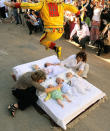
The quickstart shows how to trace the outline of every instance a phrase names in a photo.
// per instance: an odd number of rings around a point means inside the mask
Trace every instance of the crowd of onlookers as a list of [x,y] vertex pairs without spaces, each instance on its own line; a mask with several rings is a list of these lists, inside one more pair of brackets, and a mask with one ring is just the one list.
[[[104,4],[103,1],[97,0],[92,1],[90,0],[75,0],[73,1],[69,0],[64,2],[69,3],[77,7],[80,11],[80,16],[76,16],[70,12],[65,10],[64,34],[64,36],[66,39],[70,39],[78,43],[80,47],[84,50],[85,50],[87,42],[88,43],[92,45],[96,45],[98,48],[98,56],[103,51],[106,53],[110,51],[110,2],[106,0]],[[26,23],[29,30],[29,34],[31,35],[33,30],[34,31],[43,31],[43,22],[38,11],[29,10],[21,9],[5,7],[4,2],[6,0],[1,0],[0,3],[0,22],[2,22],[2,20],[8,17],[9,18],[11,23],[15,22],[17,24],[23,24],[24,26]],[[38,1],[39,0],[36,0],[32,1],[27,1],[30,2],[37,3]],[[11,0],[12,2],[16,2],[18,0]],[[26,2],[26,0],[23,1]]]
[[75,1],[72,2],[72,4],[76,6],[80,11],[80,16],[77,17],[73,14],[67,11],[68,12],[65,12],[66,19],[65,28],[65,32],[64,34],[65,38],[70,39],[74,41],[80,45],[78,46],[81,46],[84,51],[87,43],[94,45],[98,47],[98,50],[97,55],[101,55],[100,54],[102,51],[106,53],[109,52],[110,52],[110,5],[109,1],[104,2],[106,3],[101,3],[104,1],[97,0],[93,1],[89,0],[82,0],[81,2]]
[[[31,35],[33,30],[34,32],[35,30],[35,32],[39,30],[39,31],[43,31],[43,22],[41,18],[40,19],[40,15],[38,11],[36,11],[29,9],[25,10],[27,9],[18,9],[14,7],[15,8],[6,7],[4,3],[5,0],[1,0],[2,4],[0,2],[0,21],[2,24],[2,21],[6,20],[7,19],[8,19],[10,23],[16,23],[16,25],[20,24],[24,25],[28,25],[27,26],[29,30],[29,34]],[[33,1],[23,1],[24,2],[28,2],[37,3],[38,1],[39,0],[35,0]],[[18,0],[11,0],[11,2],[17,2],[17,1]],[[22,1],[18,1],[19,2],[20,2]],[[1,5],[3,6],[2,8]]]

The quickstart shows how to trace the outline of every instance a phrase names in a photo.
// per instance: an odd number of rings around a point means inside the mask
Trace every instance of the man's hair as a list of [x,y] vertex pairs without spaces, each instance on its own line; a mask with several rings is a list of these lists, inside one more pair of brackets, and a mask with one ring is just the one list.
[[44,71],[40,70],[39,70],[35,72],[33,72],[31,76],[34,81],[45,80],[46,79],[46,75]]
[[87,61],[87,54],[85,52],[81,51],[76,54],[76,59],[78,57],[82,58],[82,61],[85,62]]

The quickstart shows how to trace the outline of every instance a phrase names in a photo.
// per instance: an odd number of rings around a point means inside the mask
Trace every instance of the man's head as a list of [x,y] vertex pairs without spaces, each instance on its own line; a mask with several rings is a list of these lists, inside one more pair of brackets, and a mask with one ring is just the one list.
[[33,81],[40,83],[41,83],[46,80],[46,75],[44,71],[40,70],[39,70],[35,72],[33,72],[31,76]]
[[76,56],[77,62],[83,61],[84,62],[88,61],[87,60],[87,54],[85,52],[81,51],[77,53]]

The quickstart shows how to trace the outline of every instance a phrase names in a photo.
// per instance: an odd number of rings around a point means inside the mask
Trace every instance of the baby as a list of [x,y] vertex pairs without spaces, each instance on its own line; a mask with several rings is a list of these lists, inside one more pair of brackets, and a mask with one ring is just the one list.
[[75,76],[70,72],[68,72],[67,74],[66,72],[66,76],[69,80],[70,78],[70,83],[71,87],[75,87],[73,88],[72,88],[74,93],[76,93],[77,90],[78,93],[85,94],[87,90],[89,90],[88,86],[85,85],[83,79],[79,77]]
[[59,77],[56,78],[56,83],[58,84],[62,84],[61,91],[65,94],[73,95],[72,94],[71,88],[73,87],[70,86],[66,83],[65,83],[63,79]]
[[[63,95],[60,88],[58,89],[53,91],[47,94],[47,97],[43,100],[45,101],[49,100],[51,98],[57,101],[58,104],[63,108],[64,108],[64,105],[62,103],[63,98],[64,98],[69,102],[71,102],[71,100],[69,100],[67,96],[64,94]],[[54,86],[53,85],[49,85],[48,88],[53,88]]]
[[[45,67],[41,69],[44,71],[45,71],[45,73],[49,76],[47,77],[52,77],[58,75],[60,73],[64,72],[64,68],[61,67],[60,64],[59,64],[45,63],[44,66]],[[37,65],[34,65],[33,68],[35,70],[37,70],[41,68]]]

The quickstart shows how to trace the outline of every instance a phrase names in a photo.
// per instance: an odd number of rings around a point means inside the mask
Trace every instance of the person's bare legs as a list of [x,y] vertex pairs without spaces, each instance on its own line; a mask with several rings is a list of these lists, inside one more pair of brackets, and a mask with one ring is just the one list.
[[71,101],[68,97],[68,96],[64,94],[62,95],[64,99],[65,98],[68,102],[72,102]]
[[58,100],[57,98],[57,102],[63,109],[64,107],[64,106],[59,98]]

